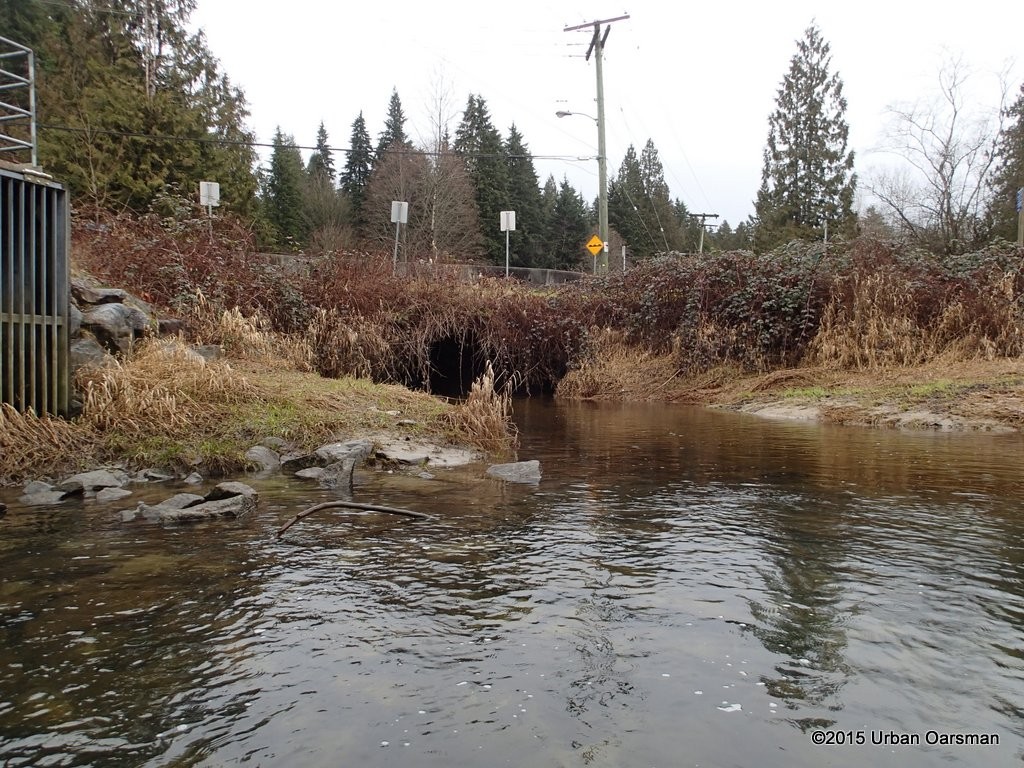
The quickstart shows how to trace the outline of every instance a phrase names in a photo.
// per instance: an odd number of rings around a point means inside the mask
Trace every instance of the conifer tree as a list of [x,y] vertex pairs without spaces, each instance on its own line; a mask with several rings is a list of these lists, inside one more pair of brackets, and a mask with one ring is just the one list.
[[348,155],[340,180],[342,193],[348,198],[353,224],[357,232],[364,233],[366,221],[364,207],[367,186],[370,180],[374,157],[372,143],[362,111],[353,122]]
[[[552,202],[551,214],[545,239],[545,243],[548,254],[547,262],[544,266],[557,269],[579,269],[585,254],[585,244],[592,229],[595,217],[584,199],[564,177]],[[545,186],[545,199],[549,195],[554,183],[553,176]]]
[[508,138],[505,143],[508,172],[508,185],[507,210],[516,210],[516,223],[515,246],[512,250],[512,261],[517,266],[542,266],[541,234],[544,226],[541,193],[533,160],[521,134],[514,124],[510,128]]
[[770,249],[793,238],[816,239],[823,236],[826,225],[831,233],[853,235],[856,222],[852,207],[856,181],[853,152],[848,150],[848,127],[845,116],[847,104],[839,75],[830,72],[831,60],[830,47],[813,22],[805,31],[777,94],[776,107],[769,118],[769,132],[764,157],[762,180],[755,204],[757,221],[756,244],[760,249]]
[[471,94],[456,133],[454,147],[465,163],[474,186],[476,202],[489,259],[495,263],[503,263],[505,250],[504,236],[500,231],[500,211],[509,210],[508,183],[508,168],[505,147],[500,134],[493,125],[486,103],[482,97]]
[[609,224],[621,235],[636,258],[647,258],[666,251],[683,249],[685,245],[677,213],[669,196],[669,190],[664,178],[664,169],[653,141],[648,139],[639,158],[633,145],[628,148],[618,173],[609,184]]
[[1003,128],[998,140],[997,154],[1000,159],[992,183],[992,197],[989,208],[989,214],[993,222],[993,233],[1013,242],[1017,238],[1018,215],[1016,209],[1017,191],[1024,187],[1024,85],[1022,85],[1019,95],[1012,105],[1006,109],[1004,115],[1012,121]]
[[394,89],[390,98],[384,129],[380,134],[374,160],[378,162],[386,151],[398,148],[404,149],[409,146],[409,141],[405,131],[404,125],[406,121],[397,89]]
[[265,195],[265,207],[267,218],[274,229],[278,247],[301,247],[305,243],[307,231],[303,215],[303,193],[305,175],[300,152],[294,145],[294,139],[288,135],[284,135],[278,126],[274,136],[272,154]]
[[324,124],[321,120],[316,137],[316,147],[310,157],[307,167],[307,173],[311,179],[326,179],[333,188],[336,174],[333,160],[329,146],[328,135]]

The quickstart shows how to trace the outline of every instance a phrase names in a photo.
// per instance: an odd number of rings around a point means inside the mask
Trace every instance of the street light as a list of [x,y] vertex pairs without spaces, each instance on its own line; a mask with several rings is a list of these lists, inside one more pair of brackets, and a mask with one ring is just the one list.
[[[607,253],[609,238],[608,212],[607,161],[605,141],[605,130],[603,116],[603,98],[598,101],[598,118],[585,113],[562,110],[555,112],[556,116],[560,118],[577,115],[586,117],[592,120],[597,124],[598,132],[599,199],[598,205],[599,225],[599,236],[603,244],[600,265],[602,271],[607,271]],[[599,95],[603,96],[602,91],[599,87]]]

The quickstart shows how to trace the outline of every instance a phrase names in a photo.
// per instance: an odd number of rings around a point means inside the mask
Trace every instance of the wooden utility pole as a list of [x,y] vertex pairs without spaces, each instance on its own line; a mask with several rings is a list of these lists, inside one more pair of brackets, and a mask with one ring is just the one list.
[[720,215],[709,213],[700,213],[698,214],[688,214],[689,216],[701,219],[701,231],[699,245],[699,255],[702,255],[703,251],[703,247],[705,230],[705,223],[706,219],[711,218],[717,219]]
[[606,150],[603,75],[603,51],[611,26],[606,26],[602,36],[602,25],[608,25],[616,21],[630,19],[629,14],[617,17],[599,20],[564,28],[565,32],[575,31],[592,28],[593,36],[586,57],[588,61],[593,52],[595,59],[597,90],[597,114],[599,181],[599,235],[604,245],[598,258],[598,270],[604,274],[608,269],[609,228],[608,221],[607,156]]

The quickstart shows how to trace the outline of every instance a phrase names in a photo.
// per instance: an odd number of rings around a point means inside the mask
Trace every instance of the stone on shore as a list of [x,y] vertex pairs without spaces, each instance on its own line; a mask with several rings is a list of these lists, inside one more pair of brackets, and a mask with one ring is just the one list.
[[486,475],[510,482],[535,485],[540,483],[541,477],[540,461],[536,460],[493,465],[486,470]]
[[255,445],[248,450],[245,455],[246,460],[258,465],[260,472],[271,472],[279,470],[281,466],[281,462],[279,454],[275,451],[263,445]]
[[76,474],[56,484],[55,489],[69,494],[99,491],[104,488],[120,488],[124,483],[122,479],[110,471],[106,470],[94,470],[94,471]]

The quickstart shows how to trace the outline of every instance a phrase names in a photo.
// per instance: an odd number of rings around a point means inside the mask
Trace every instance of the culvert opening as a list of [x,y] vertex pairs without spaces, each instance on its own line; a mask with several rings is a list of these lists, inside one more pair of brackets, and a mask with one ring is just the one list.
[[449,336],[434,342],[430,350],[430,370],[429,391],[434,394],[447,397],[463,397],[469,393],[473,382],[485,372],[486,363],[478,353],[475,341],[470,335],[464,338]]

